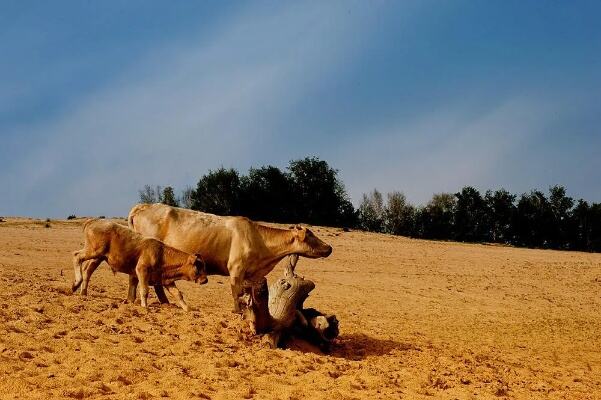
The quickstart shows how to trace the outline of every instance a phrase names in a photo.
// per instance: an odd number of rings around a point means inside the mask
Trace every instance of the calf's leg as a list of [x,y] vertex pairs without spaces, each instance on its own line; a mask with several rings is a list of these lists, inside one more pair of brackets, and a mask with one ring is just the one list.
[[172,284],[165,286],[165,287],[170,294],[176,299],[176,303],[186,312],[190,311],[190,307],[184,301],[182,293],[179,290],[175,285],[173,282]]
[[147,308],[148,304],[147,303],[149,286],[148,283],[147,268],[144,263],[139,261],[135,269],[137,278],[139,282],[139,293],[141,301],[141,307]]
[[[135,300],[138,281],[137,277],[131,274],[129,283],[128,300],[129,302],[133,303]],[[155,292],[161,304],[169,304],[169,301],[166,295],[162,285],[154,285]]]
[[[73,255],[74,279],[72,286],[72,291],[75,292],[79,288],[82,283],[85,283],[82,274],[82,264],[86,261],[94,259],[100,259],[99,264],[102,260],[103,256],[103,248],[90,249],[87,242],[83,249],[74,252]],[[89,268],[88,264],[85,269]],[[97,265],[92,269],[94,269],[99,265]],[[82,289],[82,294],[85,294]]]
[[96,259],[92,259],[87,262],[83,271],[83,282],[81,286],[81,295],[87,295],[87,290],[91,276],[93,273],[103,260],[100,258]]
[[154,285],[154,289],[156,293],[157,297],[162,304],[169,304],[169,301],[165,293],[164,289],[162,285]]
[[72,285],[72,292],[75,292],[80,286],[83,280],[81,263],[79,260],[79,256],[83,249],[73,253],[73,259],[74,277],[74,281]]
[[133,304],[135,302],[137,285],[138,285],[138,279],[136,275],[132,274],[133,275],[129,275],[129,279],[128,294],[127,300],[128,302]]

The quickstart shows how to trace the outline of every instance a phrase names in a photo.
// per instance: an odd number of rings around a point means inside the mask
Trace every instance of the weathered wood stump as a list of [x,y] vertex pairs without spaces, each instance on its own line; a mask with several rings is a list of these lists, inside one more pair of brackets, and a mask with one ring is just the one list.
[[338,334],[338,322],[335,316],[327,316],[313,309],[303,309],[303,303],[315,287],[314,282],[294,274],[294,267],[299,257],[290,257],[290,263],[283,276],[268,287],[265,278],[258,282],[246,282],[240,301],[244,311],[244,317],[249,323],[252,334],[267,334],[269,345],[274,348],[283,344],[283,339],[292,335],[300,337],[318,346],[323,350],[327,351],[331,342]]
[[251,282],[245,281],[243,285],[243,293],[240,298],[241,309],[243,310],[244,319],[248,321],[252,334],[263,334],[272,331],[274,323],[268,308],[268,289],[266,277],[264,278],[258,282]]

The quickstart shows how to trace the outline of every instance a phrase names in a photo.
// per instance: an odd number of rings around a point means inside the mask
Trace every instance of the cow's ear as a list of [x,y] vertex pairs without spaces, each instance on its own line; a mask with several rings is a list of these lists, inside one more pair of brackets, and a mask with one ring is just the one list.
[[299,226],[297,226],[296,234],[298,238],[301,242],[305,241],[306,235],[306,229],[303,228]]
[[190,255],[189,255],[188,259],[188,263],[194,265],[196,263],[197,257],[196,255],[192,254]]

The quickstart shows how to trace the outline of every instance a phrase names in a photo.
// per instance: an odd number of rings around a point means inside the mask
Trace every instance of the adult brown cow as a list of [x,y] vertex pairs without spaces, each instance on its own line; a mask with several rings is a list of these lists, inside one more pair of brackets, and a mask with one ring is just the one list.
[[[205,262],[208,274],[229,276],[234,304],[234,312],[240,312],[239,296],[242,292],[242,284],[243,280],[258,281],[269,273],[281,259],[294,253],[308,258],[320,258],[329,256],[333,248],[319,239],[306,227],[296,226],[286,229],[273,228],[255,222],[243,217],[227,217],[159,204],[138,204],[131,209],[128,218],[129,226],[138,233],[158,239],[171,246],[192,254],[201,253]],[[161,286],[155,286],[159,298],[164,297]]]

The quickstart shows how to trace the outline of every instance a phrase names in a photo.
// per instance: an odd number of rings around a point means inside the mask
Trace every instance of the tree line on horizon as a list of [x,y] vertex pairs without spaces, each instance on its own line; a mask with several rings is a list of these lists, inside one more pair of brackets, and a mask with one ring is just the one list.
[[246,176],[232,168],[211,170],[200,178],[195,188],[187,187],[177,197],[173,188],[147,185],[139,193],[141,202],[148,203],[158,202],[221,215],[242,215],[259,221],[289,223],[303,222],[308,224],[341,227],[427,239],[498,243],[525,247],[592,251],[601,252],[601,204],[570,198],[562,186],[550,186],[548,195],[538,190],[516,196],[503,189],[482,193],[468,185],[456,193],[437,193],[426,205],[418,206],[409,203],[402,192],[396,191],[384,195],[375,189],[364,195],[359,207],[355,209],[336,170],[329,166],[327,162],[315,157],[291,161],[285,171],[273,166],[251,168]]
[[256,220],[271,222],[290,223],[303,222],[315,225],[355,227],[356,223],[356,212],[338,175],[338,171],[330,167],[327,162],[314,157],[308,157],[304,159],[290,161],[285,172],[274,166],[266,166],[250,169],[247,175],[243,175],[233,168],[211,170],[200,178],[195,189],[189,187],[183,190],[180,197],[176,197],[173,188],[147,185],[139,193],[141,202],[146,203],[160,202],[167,204],[220,215],[241,215]]
[[538,189],[518,196],[503,189],[493,191],[489,190],[482,194],[476,189],[470,186],[466,186],[456,193],[444,193],[434,194],[432,198],[425,206],[417,207],[409,203],[401,192],[389,193],[385,202],[381,193],[376,190],[364,196],[358,211],[359,226],[365,230],[428,239],[451,240],[465,242],[482,242],[506,244],[522,247],[570,250],[601,251],[601,204],[588,202],[581,199],[577,201],[567,195],[564,186],[550,186],[548,197]]

